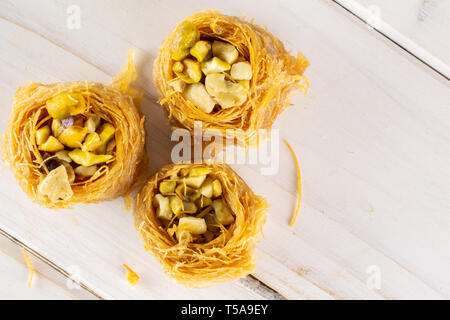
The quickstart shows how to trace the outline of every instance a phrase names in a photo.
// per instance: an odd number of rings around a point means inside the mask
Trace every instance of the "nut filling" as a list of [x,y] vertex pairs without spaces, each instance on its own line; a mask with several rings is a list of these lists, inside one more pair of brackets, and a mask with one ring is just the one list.
[[175,76],[169,83],[175,90],[183,94],[184,98],[206,113],[211,113],[241,105],[246,102],[252,76],[252,66],[246,59],[232,44],[216,39],[207,38],[203,39],[198,29],[191,22],[183,22],[178,29],[178,36],[172,47],[172,70]]
[[217,237],[235,221],[235,217],[222,196],[222,185],[209,168],[186,168],[181,170],[175,175],[160,181],[154,196],[152,204],[158,219],[172,237],[176,238],[178,242],[189,243],[206,243],[211,241]]
[[46,102],[45,108],[48,114],[44,114],[35,132],[35,141],[43,161],[40,170],[48,175],[38,185],[38,192],[47,196],[53,202],[70,199],[73,194],[71,186],[75,184],[80,184],[97,179],[105,171],[101,169],[112,162],[115,156],[115,129],[113,125],[96,115],[89,113],[85,99],[82,94],[74,93],[61,93]]

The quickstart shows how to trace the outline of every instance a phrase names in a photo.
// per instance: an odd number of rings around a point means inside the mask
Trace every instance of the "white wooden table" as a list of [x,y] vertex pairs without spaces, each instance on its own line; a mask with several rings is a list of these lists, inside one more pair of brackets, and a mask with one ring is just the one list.
[[[133,224],[132,214],[124,210],[122,199],[95,205],[79,205],[73,211],[56,212],[39,207],[27,199],[8,170],[2,170],[0,182],[0,298],[70,299],[74,298],[137,299],[221,299],[352,299],[450,298],[450,99],[449,70],[450,2],[443,0],[378,0],[180,1],[108,1],[2,0],[0,4],[0,131],[4,131],[15,90],[30,81],[43,82],[86,80],[108,83],[123,65],[129,47],[137,47],[139,86],[145,93],[143,108],[147,116],[148,148],[152,172],[170,160],[170,130],[156,101],[151,71],[159,44],[179,20],[201,9],[214,8],[228,14],[242,16],[244,11],[258,23],[265,25],[293,51],[301,49],[312,63],[306,74],[311,80],[311,89],[306,99],[299,95],[275,123],[283,138],[290,142],[299,157],[303,178],[303,199],[299,218],[294,228],[287,226],[295,204],[295,166],[288,149],[281,144],[279,173],[273,176],[261,176],[257,166],[234,166],[236,170],[258,194],[266,196],[271,206],[263,238],[258,246],[259,256],[257,269],[251,277],[205,289],[186,289],[164,276],[158,262],[144,250]],[[27,273],[20,245],[31,251],[37,274],[31,288],[26,288]],[[81,9],[81,29],[67,28],[68,7],[74,3]],[[131,288],[125,280],[124,262],[142,276],[139,285]],[[77,278],[82,284],[78,289],[67,277]],[[376,29],[367,27],[366,20]]]

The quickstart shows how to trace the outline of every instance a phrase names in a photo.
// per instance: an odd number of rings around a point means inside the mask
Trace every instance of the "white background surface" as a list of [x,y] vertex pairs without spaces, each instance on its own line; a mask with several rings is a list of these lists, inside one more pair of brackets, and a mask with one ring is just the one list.
[[[308,97],[297,96],[275,125],[296,150],[302,168],[303,198],[299,218],[294,228],[287,226],[295,204],[296,183],[294,162],[286,147],[280,143],[280,170],[276,176],[261,176],[256,166],[233,166],[257,193],[266,196],[272,208],[259,247],[258,267],[252,277],[206,289],[188,290],[165,276],[156,260],[145,251],[133,226],[132,213],[124,210],[122,199],[96,205],[81,205],[70,211],[56,212],[39,207],[28,200],[8,170],[0,171],[0,228],[9,238],[0,235],[0,298],[69,299],[73,298],[214,299],[269,299],[283,297],[289,299],[352,299],[450,298],[450,232],[450,93],[448,80],[444,77],[449,63],[449,1],[425,1],[331,1],[327,0],[233,1],[4,1],[0,3],[0,132],[5,129],[15,90],[30,81],[43,82],[86,80],[108,83],[123,65],[129,47],[137,48],[139,86],[145,93],[143,109],[147,117],[147,144],[152,172],[170,161],[170,132],[156,98],[151,69],[159,45],[176,23],[187,15],[203,9],[218,9],[227,14],[242,16],[244,11],[259,24],[265,25],[293,51],[301,49],[312,63],[306,73],[312,83]],[[377,5],[382,20],[388,27],[377,32],[349,11]],[[30,249],[38,273],[32,286],[28,290],[25,260],[17,243]],[[67,29],[67,8],[75,2],[81,9],[81,29]],[[142,276],[139,285],[133,288],[125,280],[124,262]],[[380,288],[370,289],[367,285],[370,270],[380,270]],[[70,289],[66,277],[71,274],[82,282],[81,290]],[[402,39],[402,48],[391,40],[389,32]],[[424,19],[421,12],[434,8]]]

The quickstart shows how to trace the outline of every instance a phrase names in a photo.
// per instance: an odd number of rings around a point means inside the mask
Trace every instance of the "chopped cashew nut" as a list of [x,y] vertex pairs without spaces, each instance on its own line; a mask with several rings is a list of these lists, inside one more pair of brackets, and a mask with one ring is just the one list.
[[211,43],[208,41],[201,40],[196,42],[194,46],[190,49],[190,54],[197,59],[198,62],[201,62],[206,59],[210,57],[212,54],[211,47],[212,49]]
[[104,154],[106,151],[107,146],[108,142],[112,140],[114,137],[115,132],[115,128],[110,124],[109,123],[105,123],[99,128],[98,133],[101,140],[102,144],[96,151],[97,153]]
[[240,105],[247,100],[247,91],[242,85],[226,80],[224,74],[210,74],[206,76],[205,82],[205,86],[208,93],[220,104],[222,108],[229,108]]
[[223,228],[232,224],[236,219],[223,198],[222,184],[212,172],[212,168],[199,166],[191,168],[187,167],[183,168],[175,174],[158,182],[152,202],[157,217],[170,236],[174,236],[180,242],[189,242],[202,243],[209,242],[216,238],[222,232]]
[[183,73],[177,73],[177,74],[181,79],[187,83],[191,84],[192,83],[196,83],[200,81],[202,77],[202,73],[200,63],[192,59],[187,58],[182,61],[184,68],[184,69]]
[[59,135],[58,139],[61,143],[70,148],[77,148],[81,147],[83,141],[87,133],[87,127],[72,126],[68,128],[63,130],[61,134]]
[[199,235],[204,233],[207,231],[207,227],[204,219],[202,218],[190,217],[182,217],[179,222],[178,229],[178,230],[183,231],[187,231],[193,234]]
[[67,94],[60,94],[54,97],[46,102],[46,108],[50,116],[55,119],[63,119],[75,115],[82,113],[85,109],[85,102],[84,97],[80,94],[71,94],[65,93]]
[[231,65],[232,64],[238,59],[239,55],[239,53],[234,46],[228,43],[221,41],[214,40],[212,47],[213,54],[216,58],[217,57]]
[[209,60],[204,62],[201,64],[202,72],[206,75],[214,73],[220,73],[225,71],[230,70],[231,66],[226,62],[216,57],[213,57],[213,58]]
[[95,165],[91,165],[93,166],[84,167],[86,166],[79,166],[74,169],[74,172],[78,175],[82,177],[89,177],[93,176],[98,169],[99,168]]
[[41,145],[45,143],[49,137],[50,135],[50,130],[49,126],[44,126],[36,131],[36,141],[37,145]]
[[217,220],[222,224],[225,225],[232,224],[230,223],[234,222],[234,218],[230,211],[226,205],[223,200],[219,199],[213,201],[212,205],[214,209]]
[[92,133],[95,132],[99,125],[100,125],[101,119],[99,116],[90,116],[86,121],[85,125],[88,133]]
[[232,79],[237,80],[251,80],[252,76],[252,71],[250,63],[246,62],[238,62],[234,64],[233,64],[231,68],[230,74]]
[[51,128],[52,132],[55,137],[59,137],[59,136],[62,132],[65,129],[62,126],[61,120],[57,119],[53,119],[51,124]]
[[186,82],[181,79],[177,79],[170,81],[169,84],[176,92],[183,92],[186,87]]
[[172,211],[172,213],[176,216],[180,215],[184,210],[184,207],[183,202],[179,197],[175,195],[176,196],[170,196],[169,199],[170,207]]
[[38,186],[38,190],[42,195],[47,195],[49,199],[53,202],[57,202],[63,200],[67,200],[72,197],[73,194],[66,169],[64,165],[62,165],[57,168],[49,172],[48,174],[41,182]]
[[164,195],[173,194],[175,191],[176,185],[176,181],[168,180],[160,182],[159,191]]
[[93,151],[100,147],[102,144],[101,138],[100,137],[96,132],[92,132],[87,135],[85,140],[81,147],[81,150],[84,151]]
[[112,159],[114,157],[111,155],[104,155],[102,154],[98,155],[94,153],[85,151],[83,151],[80,149],[76,149],[74,150],[69,152],[69,157],[76,163],[83,166],[88,167],[97,164],[101,163],[106,162]]
[[186,100],[187,100],[206,113],[210,113],[213,110],[216,103],[211,97],[208,93],[206,89],[204,84],[201,83],[189,84],[183,94]]
[[167,198],[159,194],[157,194],[153,199],[153,206],[157,208],[156,211],[157,217],[160,218],[168,220],[172,219],[173,215],[171,211],[169,198]]
[[[51,159],[47,168],[50,172],[57,166],[63,164],[67,172],[69,184],[74,183],[77,177],[82,180],[93,176],[98,169],[97,164],[108,162],[114,158],[113,154],[116,147],[115,134],[115,129],[112,124],[104,121],[99,115],[83,115],[85,107],[85,102],[82,94],[61,94],[47,101],[46,106],[51,118],[48,122],[36,131],[35,138],[38,149],[46,153],[42,154],[43,159]],[[47,184],[47,180],[41,181],[41,193],[48,193],[53,202],[57,201],[53,195],[65,189],[65,178],[59,182],[55,180],[51,185]],[[64,194],[61,198],[65,199],[69,195]],[[59,188],[59,191],[51,190],[53,188]]]
[[182,62],[178,61],[177,61],[173,64],[172,69],[173,71],[177,73],[178,72],[183,72],[184,68],[184,66]]
[[53,152],[64,150],[64,145],[57,139],[53,136],[50,136],[46,141],[46,142],[39,146],[38,149],[42,151]]
[[72,160],[69,156],[69,151],[67,150],[62,150],[55,153],[55,157],[60,160],[64,161],[68,163],[72,162]]
[[172,69],[176,76],[167,83],[177,92],[183,94],[184,98],[206,113],[211,113],[217,104],[223,109],[242,105],[247,99],[252,77],[252,67],[245,57],[241,56],[235,46],[229,43],[217,40],[209,41],[204,39],[200,40],[200,34],[196,27],[190,22],[183,22],[177,30],[177,36],[173,44],[172,60],[173,59]]
[[198,187],[199,189],[207,177],[206,175],[202,175],[200,176],[191,176],[184,178],[184,183],[185,181],[186,185],[197,189]]

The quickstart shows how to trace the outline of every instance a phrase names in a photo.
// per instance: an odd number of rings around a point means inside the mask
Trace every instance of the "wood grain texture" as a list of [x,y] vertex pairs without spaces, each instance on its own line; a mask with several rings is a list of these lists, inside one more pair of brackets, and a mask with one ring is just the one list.
[[[139,86],[146,94],[142,107],[147,117],[148,147],[152,171],[170,161],[170,132],[161,109],[156,103],[156,94],[151,78],[151,66],[159,45],[176,23],[190,13],[213,7],[229,14],[241,16],[244,10],[258,23],[265,25],[292,50],[301,49],[312,62],[307,74],[313,86],[306,99],[299,95],[275,123],[281,134],[293,146],[300,160],[303,176],[303,200],[299,217],[294,229],[287,226],[295,204],[295,167],[288,149],[280,143],[280,169],[275,176],[261,176],[259,166],[246,165],[233,167],[257,193],[267,197],[271,208],[259,249],[258,267],[253,276],[288,299],[349,299],[450,298],[450,254],[447,248],[449,242],[450,144],[449,84],[442,77],[331,1],[270,1],[224,2],[199,0],[194,2],[177,1],[80,1],[82,27],[78,31],[65,28],[69,1],[41,1],[39,5],[24,1],[3,1],[0,5],[0,84],[1,114],[0,131],[4,131],[13,93],[17,87],[31,81],[48,82],[78,80],[107,82],[122,67],[128,48],[137,47]],[[3,171],[0,186],[0,200],[4,207],[0,214],[0,227],[63,267],[78,266],[84,283],[103,298],[223,298],[236,299],[269,298],[244,281],[229,283],[208,289],[189,290],[175,284],[163,275],[157,262],[144,251],[134,229],[132,215],[121,209],[122,200],[88,206],[80,205],[73,211],[55,212],[37,207],[26,198],[8,171]],[[132,289],[125,283],[122,262],[131,266],[142,278],[140,285]],[[370,266],[377,266],[381,272],[381,289],[371,291],[366,284]]]
[[[175,284],[163,275],[159,264],[144,250],[135,230],[132,214],[123,209],[124,204],[122,199],[97,205],[85,206],[78,206],[75,210],[56,212],[38,207],[26,199],[11,175],[7,175],[9,180],[3,180],[1,186],[1,203],[8,204],[2,211],[2,226],[4,230],[37,251],[48,257],[64,270],[79,269],[81,281],[103,298],[150,298],[154,299],[207,298],[257,299],[262,297],[238,283],[223,284],[210,289],[198,290],[190,290]],[[33,33],[4,20],[0,20],[3,49],[12,54],[1,57],[8,63],[2,63],[2,70],[9,80],[14,78],[19,82],[11,87],[9,101],[16,87],[27,82],[26,78],[44,82],[65,81],[69,79],[88,79],[107,83],[111,80],[109,76]],[[133,268],[141,277],[140,286],[133,288],[126,283],[123,262]],[[35,51],[26,50],[28,45],[45,52],[44,57]],[[162,141],[158,149],[167,148],[167,143]],[[2,127],[3,132],[7,122],[3,120]],[[9,108],[4,108],[6,119]],[[84,75],[77,74],[81,69]],[[16,189],[10,188],[12,183]],[[62,69],[60,63],[66,66]],[[159,120],[164,125],[164,119]],[[170,290],[164,289],[170,285]],[[147,106],[152,103],[146,101]],[[21,70],[16,74],[17,69]]]
[[[403,30],[408,28],[397,29],[390,24],[389,20],[385,20],[382,15],[383,9],[376,4],[372,4],[366,7],[355,0],[332,0],[357,17],[366,24],[367,28],[375,30],[400,47],[428,66],[433,70],[443,76],[448,80],[450,80],[450,65],[440,58],[443,50],[439,50],[440,56],[435,55],[420,44],[423,37],[418,37],[414,34],[409,38],[410,32],[403,33]],[[429,3],[437,4],[438,0],[427,0],[423,8],[428,10],[430,6]],[[398,5],[402,3],[396,3],[394,7],[400,9]],[[441,46],[441,49],[445,49],[445,46]],[[416,41],[417,37],[419,42]],[[431,32],[426,33],[431,34]]]
[[391,25],[397,30],[447,64],[450,65],[450,43],[444,39],[450,39],[450,2],[445,0],[398,0],[394,1],[384,0],[354,0],[366,7],[371,7],[379,11],[380,17]]
[[25,264],[25,258],[21,247],[9,239],[0,235],[0,271],[1,275],[0,282],[0,299],[56,299],[60,300],[71,299],[96,299],[95,296],[78,286],[73,286],[72,281],[69,285],[66,277],[62,275],[32,254],[29,254],[35,273],[29,289],[28,282],[29,272]]

